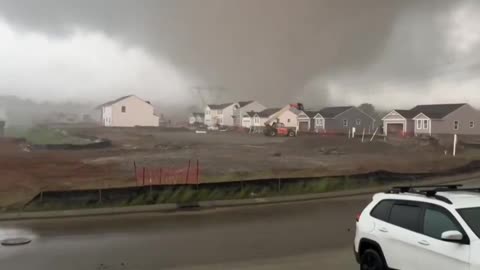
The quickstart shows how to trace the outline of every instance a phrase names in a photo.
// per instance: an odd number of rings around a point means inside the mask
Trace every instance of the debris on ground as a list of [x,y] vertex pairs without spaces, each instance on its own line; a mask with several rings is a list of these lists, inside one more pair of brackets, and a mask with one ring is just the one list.
[[339,150],[337,147],[327,148],[322,147],[319,151],[321,153],[325,155],[341,155],[345,154],[344,152]]
[[6,246],[16,246],[29,244],[31,241],[31,239],[25,238],[10,238],[1,241],[1,245]]
[[282,153],[280,152],[275,152],[273,155],[273,156],[278,157],[282,156]]

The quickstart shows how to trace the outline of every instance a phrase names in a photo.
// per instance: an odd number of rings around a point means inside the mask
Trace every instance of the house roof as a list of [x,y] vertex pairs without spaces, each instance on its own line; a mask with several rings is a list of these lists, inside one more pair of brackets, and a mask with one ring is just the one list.
[[259,116],[262,117],[268,117],[281,110],[281,108],[270,108],[266,109],[258,113]]
[[324,108],[317,113],[319,113],[325,118],[333,118],[342,113],[354,107],[352,106],[342,106],[340,107],[328,107]]
[[292,112],[297,115],[298,115],[304,111],[302,111],[294,107],[291,107],[290,110]]
[[221,110],[226,108],[230,106],[235,103],[226,103],[222,104],[208,104],[208,107],[213,110]]
[[238,103],[240,107],[241,108],[246,106],[254,102],[255,101],[242,101],[238,102]]
[[254,111],[251,111],[249,112],[244,113],[250,117],[253,117],[258,114],[260,114]]
[[454,111],[467,104],[465,103],[462,103],[458,104],[441,104],[423,105],[419,105],[415,107],[410,110],[416,113],[415,116],[421,113],[432,119],[441,119],[445,117]]
[[135,95],[126,95],[128,96],[124,96],[108,102],[102,104],[98,106],[97,105],[97,109],[104,107],[106,107],[116,103],[127,98],[134,96]]
[[96,109],[102,109],[100,108],[110,106],[112,105],[123,100],[131,97],[135,97],[141,100],[150,105],[151,105],[151,103],[140,98],[135,95],[126,95],[128,96],[123,96],[114,100],[104,103],[96,107]]
[[304,111],[305,114],[311,118],[315,117],[319,112],[317,111]]
[[402,116],[407,119],[411,119],[418,115],[418,112],[411,110],[393,110]]

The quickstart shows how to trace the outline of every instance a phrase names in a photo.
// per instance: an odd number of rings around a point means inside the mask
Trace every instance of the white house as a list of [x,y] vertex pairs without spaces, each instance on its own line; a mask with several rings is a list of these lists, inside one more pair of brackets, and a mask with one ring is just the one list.
[[233,117],[234,125],[237,126],[244,126],[243,124],[243,120],[246,112],[260,112],[266,109],[266,107],[258,102],[256,101],[240,101],[234,111]]
[[250,111],[252,112],[247,112],[243,114],[242,121],[242,127],[247,128],[258,128],[263,127],[265,122],[267,118],[265,117],[263,118],[261,117],[259,112]]
[[154,114],[154,107],[147,101],[141,99],[134,95],[128,95],[103,104],[97,107],[101,113],[101,125],[109,127],[123,127],[146,126],[151,126],[155,127],[159,126],[159,117]]
[[208,126],[218,126],[216,125],[225,126],[234,126],[233,115],[235,110],[239,108],[239,103],[227,103],[225,104],[209,104],[205,109],[205,116],[204,123]]
[[298,114],[298,117],[299,131],[308,132],[314,132],[319,133],[325,130],[325,120],[321,114],[319,112],[315,111],[303,111]]

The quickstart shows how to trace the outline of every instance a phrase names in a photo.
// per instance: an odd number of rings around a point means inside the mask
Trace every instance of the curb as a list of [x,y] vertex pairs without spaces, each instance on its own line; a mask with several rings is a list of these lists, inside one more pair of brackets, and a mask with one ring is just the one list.
[[[206,209],[236,207],[258,205],[274,204],[298,202],[302,202],[316,200],[342,198],[348,197],[372,195],[372,194],[385,191],[393,186],[401,184],[401,182],[395,183],[397,184],[344,191],[339,191],[311,194],[307,194],[261,198],[229,200],[206,201],[189,204],[164,204],[137,206],[115,207],[89,209],[80,209],[56,211],[22,212],[0,214],[0,221],[30,220],[80,217],[95,216],[116,215],[153,212],[164,213],[175,212],[179,210],[194,209]],[[480,172],[474,174],[462,175],[451,177],[444,177],[433,179],[426,179],[415,184],[452,184],[468,180],[472,180],[480,177]]]
[[0,214],[0,221],[28,220],[39,219],[47,219],[64,218],[79,217],[96,216],[113,215],[117,215],[135,213],[158,212],[165,212],[174,211],[179,208],[177,204],[160,204],[156,205],[137,206],[121,207],[100,208],[94,209],[77,209],[73,210],[51,211],[27,212],[21,212]]

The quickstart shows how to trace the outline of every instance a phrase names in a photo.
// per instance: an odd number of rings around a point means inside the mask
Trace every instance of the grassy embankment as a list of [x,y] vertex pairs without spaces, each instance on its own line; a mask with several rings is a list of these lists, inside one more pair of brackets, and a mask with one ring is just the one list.
[[8,137],[22,138],[26,139],[29,143],[38,145],[53,144],[84,144],[89,142],[89,140],[74,136],[73,136],[62,130],[45,127],[7,127],[4,134]]

